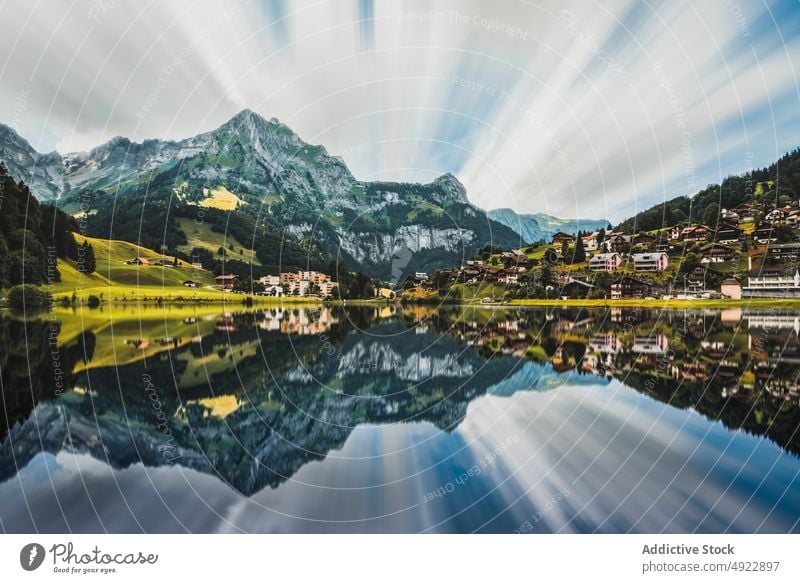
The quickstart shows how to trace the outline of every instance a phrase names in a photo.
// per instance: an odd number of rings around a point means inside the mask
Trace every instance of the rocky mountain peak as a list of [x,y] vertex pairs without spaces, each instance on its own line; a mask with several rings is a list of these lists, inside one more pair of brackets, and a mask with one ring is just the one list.
[[17,132],[11,127],[0,122],[0,136],[8,140],[14,140],[18,138]]
[[252,125],[258,122],[267,123],[267,120],[259,114],[248,108],[245,108],[236,114],[222,126],[239,125]]
[[489,241],[506,246],[517,244],[519,239],[512,229],[496,223],[489,228],[483,211],[469,202],[464,185],[449,172],[428,183],[358,182],[340,157],[331,156],[323,146],[306,143],[289,126],[274,119],[269,120],[246,108],[215,129],[180,140],[146,140],[138,144],[120,136],[89,151],[72,153],[43,160],[24,139],[0,141],[0,160],[6,161],[12,176],[24,179],[39,199],[55,201],[64,208],[73,208],[82,192],[116,194],[113,204],[104,196],[95,196],[96,214],[111,222],[129,196],[136,200],[142,185],[142,176],[147,173],[147,184],[159,185],[148,191],[148,203],[181,189],[181,204],[196,204],[215,197],[213,193],[224,187],[244,202],[237,211],[246,216],[268,202],[272,229],[285,229],[291,238],[308,237],[311,233],[320,247],[377,276],[392,276],[392,255],[402,248],[415,254],[404,270],[429,270],[453,264],[463,253],[470,253]]
[[432,182],[433,185],[439,186],[445,195],[451,200],[466,204],[469,204],[465,187],[452,173],[447,172]]
[[0,162],[4,163],[9,173],[14,179],[24,181],[36,197],[42,200],[51,200],[57,198],[63,190],[63,170],[60,157],[55,151],[45,154],[38,153],[14,128],[0,123]]

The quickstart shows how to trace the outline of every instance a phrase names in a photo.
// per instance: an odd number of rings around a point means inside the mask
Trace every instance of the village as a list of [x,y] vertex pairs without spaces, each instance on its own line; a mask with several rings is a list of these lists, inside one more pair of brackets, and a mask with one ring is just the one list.
[[257,295],[276,297],[292,296],[297,297],[308,297],[313,296],[323,298],[332,298],[338,290],[338,283],[331,280],[329,275],[316,271],[299,271],[295,272],[283,272],[279,275],[266,275],[254,280],[245,289],[239,286],[239,276],[234,274],[223,274],[215,277],[215,283],[224,291],[229,292],[240,291]]
[[715,220],[674,226],[657,230],[626,233],[609,227],[595,232],[555,233],[549,242],[540,241],[525,247],[509,249],[488,246],[457,268],[438,270],[431,274],[418,272],[408,277],[402,284],[402,297],[410,299],[457,297],[462,300],[490,303],[524,299],[684,300],[770,298],[800,298],[800,240],[795,229],[800,225],[800,207],[795,203],[782,207],[748,204],[720,210]]
[[[332,280],[331,276],[318,271],[306,270],[294,272],[283,272],[278,275],[266,275],[255,279],[243,278],[236,274],[219,274],[214,277],[215,285],[206,287],[230,293],[242,293],[273,297],[282,297],[286,296],[330,298],[334,297],[338,289],[338,283]],[[143,267],[159,267],[173,269],[181,268],[179,261],[175,259],[163,258],[157,259],[138,256],[124,262],[127,265]],[[197,288],[204,287],[202,283],[193,279],[187,279],[181,284],[186,288]],[[203,265],[199,263],[190,263],[190,269],[196,272],[203,270]]]
[[[702,222],[683,223],[659,229],[628,232],[611,227],[591,232],[555,232],[548,241],[540,241],[518,248],[507,249],[488,245],[455,268],[438,269],[430,273],[415,270],[395,285],[364,278],[356,293],[340,293],[338,279],[321,271],[301,270],[249,278],[233,273],[214,273],[214,285],[190,277],[181,284],[188,288],[207,288],[224,292],[267,296],[329,299],[352,298],[411,301],[442,301],[489,304],[517,300],[735,300],[763,298],[789,299],[800,298],[800,236],[800,204],[793,202],[786,206],[746,203],[730,209],[724,208]],[[202,263],[180,263],[177,259],[136,257],[124,262],[128,265],[174,269],[189,268],[200,274]]]

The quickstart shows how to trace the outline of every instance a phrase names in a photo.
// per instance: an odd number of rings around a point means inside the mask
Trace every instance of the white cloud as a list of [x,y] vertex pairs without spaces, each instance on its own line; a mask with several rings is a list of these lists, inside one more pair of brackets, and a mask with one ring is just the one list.
[[[374,49],[365,46],[357,2],[223,3],[207,1],[139,4],[100,0],[40,5],[17,0],[4,4],[0,28],[0,102],[4,118],[41,150],[84,150],[114,136],[177,138],[212,129],[246,106],[287,123],[305,139],[343,155],[357,177],[423,181],[449,170],[465,181],[472,201],[486,207],[510,206],[524,212],[545,211],[564,216],[623,218],[634,209],[702,187],[730,172],[745,170],[744,153],[753,151],[755,164],[767,163],[796,143],[798,124],[790,107],[776,107],[773,121],[769,105],[797,97],[798,14],[783,6],[665,3],[652,6],[620,1],[592,7],[581,2],[438,2],[376,3],[371,29]],[[675,103],[684,110],[685,128],[677,122]],[[687,130],[691,149],[689,160],[684,149]],[[662,64],[662,76],[653,69],[654,61]],[[667,78],[669,91],[658,84]]]

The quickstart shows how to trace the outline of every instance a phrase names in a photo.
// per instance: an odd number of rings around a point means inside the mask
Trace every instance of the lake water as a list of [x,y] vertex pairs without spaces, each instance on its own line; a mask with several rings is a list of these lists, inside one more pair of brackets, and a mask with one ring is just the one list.
[[4,414],[0,423],[0,529],[10,532],[800,532],[800,381],[800,313],[776,310],[508,309],[393,307],[343,309],[319,306],[221,313],[217,307],[62,311],[28,322],[0,315],[0,353]]

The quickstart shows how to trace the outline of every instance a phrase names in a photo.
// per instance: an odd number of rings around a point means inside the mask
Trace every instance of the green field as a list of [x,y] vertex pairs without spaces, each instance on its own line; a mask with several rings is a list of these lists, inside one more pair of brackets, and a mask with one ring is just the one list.
[[546,252],[548,248],[551,248],[551,245],[545,244],[534,247],[526,248],[531,250],[525,252],[529,260],[537,261],[543,259]]
[[451,287],[459,293],[463,301],[467,303],[473,302],[478,302],[484,297],[496,299],[502,299],[509,288],[505,285],[488,283],[482,283],[478,284],[456,284]]
[[261,264],[251,247],[242,243],[231,236],[213,231],[210,224],[204,223],[198,223],[194,220],[189,218],[178,218],[177,223],[187,237],[188,243],[177,247],[179,251],[190,255],[193,248],[200,248],[205,249],[216,255],[219,248],[224,246],[229,257],[235,259],[258,266]]
[[[59,259],[58,268],[61,275],[61,281],[52,285],[41,286],[57,301],[74,296],[79,303],[85,302],[90,296],[96,296],[103,303],[183,303],[224,302],[232,307],[241,306],[248,299],[259,305],[277,305],[284,304],[299,305],[320,303],[319,298],[299,297],[276,298],[223,292],[215,286],[214,274],[206,270],[193,268],[189,263],[179,259],[177,267],[165,267],[153,265],[127,265],[126,261],[139,257],[155,260],[162,259],[162,255],[154,251],[129,242],[86,237],[75,234],[78,244],[88,241],[94,249],[97,271],[87,276],[78,271],[76,263],[70,260]],[[202,287],[196,288],[184,287],[183,282],[188,280],[199,282]]]
[[96,271],[89,275],[84,275],[79,272],[74,261],[60,259],[58,265],[62,280],[47,289],[57,297],[75,294],[79,298],[95,295],[104,299],[134,299],[138,297],[179,296],[191,297],[196,294],[212,294],[216,297],[222,295],[220,291],[205,288],[187,288],[182,285],[185,280],[197,281],[204,286],[211,286],[215,283],[213,274],[205,270],[196,270],[184,261],[179,261],[177,267],[146,266],[126,265],[125,262],[137,256],[155,260],[162,259],[161,255],[153,251],[129,242],[99,239],[76,235],[76,240],[80,244],[87,240],[93,247],[96,261]]

